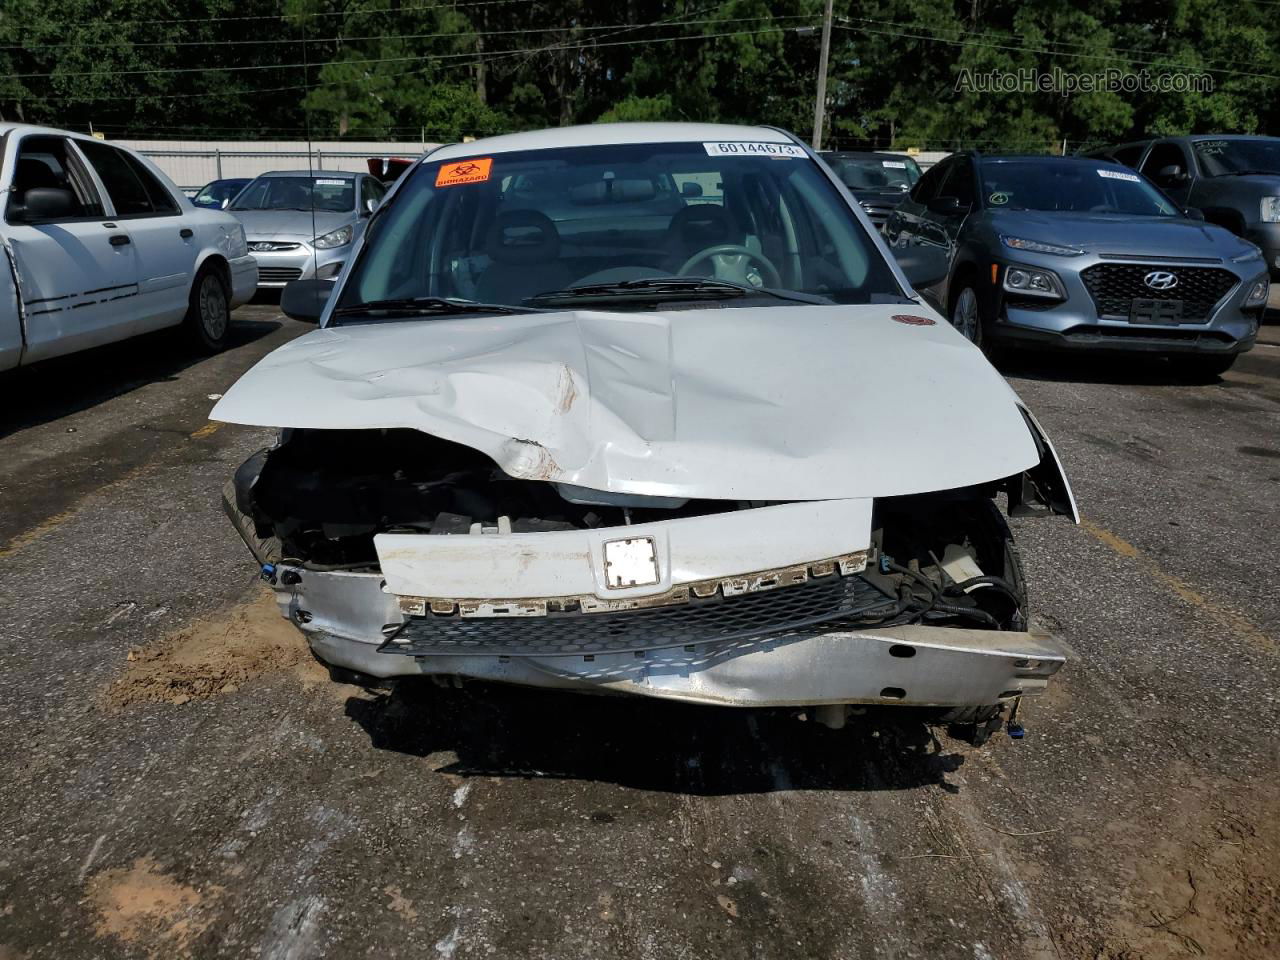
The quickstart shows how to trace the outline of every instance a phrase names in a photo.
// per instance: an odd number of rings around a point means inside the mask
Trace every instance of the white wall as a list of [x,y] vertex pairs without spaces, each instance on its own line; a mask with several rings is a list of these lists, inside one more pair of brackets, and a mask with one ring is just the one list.
[[192,191],[217,178],[250,177],[273,170],[308,168],[308,154],[313,167],[331,170],[365,171],[368,157],[416,157],[438,144],[415,142],[312,141],[309,155],[306,141],[224,141],[117,140],[111,141],[146,155],[183,189]]

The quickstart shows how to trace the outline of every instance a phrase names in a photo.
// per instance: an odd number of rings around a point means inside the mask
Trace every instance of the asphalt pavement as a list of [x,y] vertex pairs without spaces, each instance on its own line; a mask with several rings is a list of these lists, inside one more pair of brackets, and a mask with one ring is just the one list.
[[0,377],[0,960],[137,957],[856,958],[1123,960],[1166,957],[1272,958],[1280,954],[1280,754],[1276,747],[1280,598],[1276,575],[1280,489],[1280,325],[1264,326],[1261,344],[1218,383],[1187,386],[1150,361],[1024,359],[1006,372],[1052,437],[1073,481],[1085,521],[1018,521],[1035,619],[1075,653],[1047,695],[1023,705],[1027,736],[970,747],[908,713],[873,713],[835,732],[778,711],[746,711],[476,686],[416,686],[385,695],[331,683],[264,597],[249,555],[217,506],[221,484],[269,432],[208,422],[213,400],[261,356],[307,329],[257,304],[235,312],[230,350],[196,359],[168,336],[150,337]]

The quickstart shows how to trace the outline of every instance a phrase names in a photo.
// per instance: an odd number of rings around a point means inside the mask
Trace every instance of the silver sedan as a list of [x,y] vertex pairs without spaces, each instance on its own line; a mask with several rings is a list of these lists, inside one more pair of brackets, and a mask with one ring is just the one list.
[[336,171],[279,171],[260,175],[245,188],[228,209],[244,226],[250,252],[259,264],[259,288],[281,288],[291,280],[308,278],[335,279],[341,271],[368,218],[386,192],[381,183],[367,174]]

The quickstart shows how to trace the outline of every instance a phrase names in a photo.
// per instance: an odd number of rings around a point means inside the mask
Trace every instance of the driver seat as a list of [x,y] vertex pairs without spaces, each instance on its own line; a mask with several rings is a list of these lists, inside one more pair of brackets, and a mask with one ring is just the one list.
[[691,256],[709,247],[722,244],[743,244],[745,237],[735,226],[730,215],[718,204],[695,204],[684,207],[672,217],[667,229],[665,246],[672,256],[672,272],[677,271]]
[[486,252],[492,262],[477,281],[476,296],[482,302],[515,305],[536,294],[565,288],[571,279],[568,268],[559,260],[560,237],[552,220],[537,210],[508,211],[496,217],[487,234]]

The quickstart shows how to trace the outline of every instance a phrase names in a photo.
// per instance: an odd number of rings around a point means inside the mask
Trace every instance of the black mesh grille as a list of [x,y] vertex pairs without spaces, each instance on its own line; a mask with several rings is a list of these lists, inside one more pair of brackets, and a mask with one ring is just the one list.
[[[1101,317],[1128,319],[1133,299],[1182,301],[1181,322],[1202,322],[1208,318],[1213,308],[1238,283],[1238,278],[1226,269],[1177,265],[1102,263],[1084,270],[1081,275]],[[1144,278],[1153,271],[1169,272],[1177,278],[1177,285],[1167,290],[1155,290],[1145,284]]]
[[730,597],[692,598],[689,604],[615,613],[557,612],[538,617],[475,618],[431,615],[412,617],[379,648],[381,652],[416,656],[477,654],[508,656],[576,655],[651,650],[766,636],[830,621],[894,613],[896,602],[861,577],[832,574],[799,585]]
[[302,272],[300,268],[290,267],[259,267],[259,278],[260,282],[277,282],[294,280],[299,278]]

